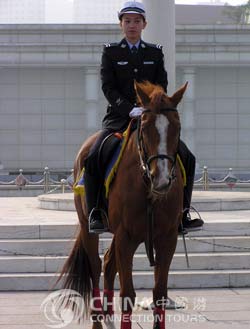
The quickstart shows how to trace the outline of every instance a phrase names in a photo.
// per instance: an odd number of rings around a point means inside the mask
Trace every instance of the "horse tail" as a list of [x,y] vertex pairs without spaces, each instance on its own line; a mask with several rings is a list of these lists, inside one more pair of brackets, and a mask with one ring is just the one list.
[[72,250],[61,271],[59,278],[57,282],[63,279],[62,289],[68,289],[76,291],[83,297],[85,309],[85,313],[87,314],[89,310],[90,306],[90,300],[92,292],[91,268],[88,256],[86,252],[83,243],[82,229],[78,234],[76,241]]
[[[84,229],[85,225],[84,218],[85,218],[82,207],[82,201],[80,195],[75,195],[74,200],[80,224],[80,230],[76,239],[74,246],[62,269],[56,284],[62,280],[62,288],[65,289],[75,290],[77,292],[83,297],[85,309],[85,313],[88,314],[90,309],[90,300],[92,296],[92,274],[90,262],[86,251],[83,243],[84,239]],[[82,146],[78,153],[74,163],[74,183],[75,183],[84,165],[84,162],[88,154],[90,148],[97,137],[99,133],[96,134],[88,138]]]

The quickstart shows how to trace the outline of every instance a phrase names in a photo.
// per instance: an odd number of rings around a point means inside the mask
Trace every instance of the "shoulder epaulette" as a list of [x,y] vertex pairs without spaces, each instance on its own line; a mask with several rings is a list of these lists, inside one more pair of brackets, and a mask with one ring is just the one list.
[[146,45],[153,48],[161,49],[164,47],[162,45],[158,44],[146,43]]
[[156,48],[161,49],[164,47],[160,44],[156,44]]
[[107,43],[103,45],[105,46],[103,47],[107,48],[114,47],[118,45],[118,43]]

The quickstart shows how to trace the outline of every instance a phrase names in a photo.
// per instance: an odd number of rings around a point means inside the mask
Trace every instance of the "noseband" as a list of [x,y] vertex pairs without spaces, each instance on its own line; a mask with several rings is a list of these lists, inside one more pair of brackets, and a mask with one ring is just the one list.
[[[137,146],[140,159],[141,166],[143,171],[143,177],[150,181],[150,189],[153,194],[162,195],[166,194],[172,183],[176,179],[176,175],[175,171],[176,163],[177,152],[173,155],[163,154],[159,154],[148,156],[148,152],[147,152],[144,140],[143,133],[141,129],[141,117],[139,117],[137,125]],[[150,170],[150,166],[153,160],[158,160],[156,159],[167,160],[171,162],[171,168],[170,173],[167,177],[169,181],[168,184],[162,192],[155,189],[152,176]],[[167,112],[177,112],[177,109],[173,108],[167,108],[159,110],[159,114],[163,114]],[[147,109],[142,112],[142,114],[147,113],[153,113],[151,110]]]

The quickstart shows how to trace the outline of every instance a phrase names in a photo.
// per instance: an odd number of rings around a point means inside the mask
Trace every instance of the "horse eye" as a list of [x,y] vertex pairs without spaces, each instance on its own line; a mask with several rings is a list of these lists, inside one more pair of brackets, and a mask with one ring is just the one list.
[[148,125],[148,121],[144,120],[143,120],[141,124],[141,130],[144,131],[145,131]]

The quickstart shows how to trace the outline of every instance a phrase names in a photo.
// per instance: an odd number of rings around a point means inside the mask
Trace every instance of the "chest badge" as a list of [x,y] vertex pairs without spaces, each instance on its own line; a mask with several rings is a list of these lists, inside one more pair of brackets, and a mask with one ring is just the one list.
[[146,65],[150,65],[154,64],[154,61],[144,61],[143,64]]
[[120,61],[116,63],[119,65],[127,65],[129,63],[126,61]]

